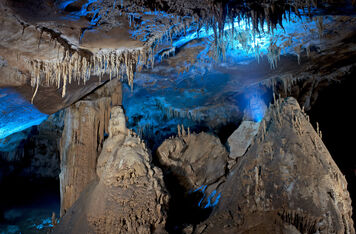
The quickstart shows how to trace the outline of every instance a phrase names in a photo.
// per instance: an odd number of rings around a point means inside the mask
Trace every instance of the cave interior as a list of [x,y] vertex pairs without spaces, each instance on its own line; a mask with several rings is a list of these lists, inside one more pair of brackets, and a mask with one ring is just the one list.
[[355,123],[352,119],[356,70],[356,0],[350,0],[40,0],[0,0],[0,233],[259,233],[355,233],[356,157],[351,148]]

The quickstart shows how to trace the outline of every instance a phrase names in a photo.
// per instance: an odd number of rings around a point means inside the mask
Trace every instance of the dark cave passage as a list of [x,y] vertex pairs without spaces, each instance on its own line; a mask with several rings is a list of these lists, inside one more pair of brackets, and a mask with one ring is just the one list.
[[[52,222],[52,216],[53,212],[58,219],[59,215],[60,205],[59,167],[59,154],[57,144],[57,140],[53,125],[46,122],[40,127],[34,126],[19,133],[25,138],[17,138],[16,134],[9,136],[9,141],[16,147],[9,145],[11,151],[7,153],[6,148],[2,148],[5,152],[0,151],[0,185],[1,189],[0,198],[0,233],[47,233],[50,229]],[[48,137],[48,133],[53,134]],[[20,140],[17,146],[17,140]],[[56,117],[61,118],[57,115]]]
[[327,87],[320,91],[317,100],[309,112],[311,122],[316,130],[316,123],[319,122],[319,127],[322,132],[322,139],[329,151],[331,155],[343,174],[344,174],[348,183],[348,190],[351,196],[353,209],[353,219],[356,220],[355,210],[356,206],[356,159],[352,147],[354,140],[352,136],[352,132],[355,127],[355,123],[352,115],[355,98],[354,88],[356,84],[355,79],[354,80],[356,73],[354,72],[346,77],[340,82],[334,82]]
[[19,177],[6,177],[0,185],[1,187],[0,200],[2,201],[0,205],[0,233],[47,233],[50,228],[49,227],[52,221],[52,214],[55,213],[57,218],[59,215],[60,204],[59,181],[60,180],[52,179],[31,180],[27,178]]
[[171,199],[169,203],[168,216],[166,226],[166,230],[170,233],[182,233],[183,229],[191,225],[193,227],[208,218],[212,211],[212,208],[202,208],[198,206],[199,202],[202,198],[203,194],[199,192],[186,191],[179,183],[178,179],[174,176],[167,170],[164,177],[166,186],[171,195]]

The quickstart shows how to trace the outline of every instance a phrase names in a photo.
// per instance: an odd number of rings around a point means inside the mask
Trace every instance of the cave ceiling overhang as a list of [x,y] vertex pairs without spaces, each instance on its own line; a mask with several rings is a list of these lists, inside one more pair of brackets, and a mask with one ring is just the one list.
[[[44,113],[51,114],[77,101],[105,82],[113,78],[118,78],[137,88],[126,95],[131,97],[141,92],[141,88],[147,89],[149,94],[167,87],[197,93],[202,82],[191,82],[193,87],[181,85],[187,78],[204,76],[212,70],[232,76],[247,74],[251,79],[230,81],[222,86],[216,85],[209,93],[216,93],[210,100],[218,100],[227,93],[236,91],[235,87],[247,86],[278,75],[291,76],[301,72],[318,72],[318,61],[324,61],[332,52],[327,49],[340,47],[346,56],[341,56],[345,62],[343,66],[353,65],[354,41],[342,46],[343,39],[353,37],[350,33],[354,32],[354,1],[274,1],[210,1],[206,0],[190,1],[167,1],[81,0],[60,1],[48,0],[37,1],[4,0],[0,2],[1,31],[0,48],[0,87],[14,87]],[[311,63],[307,64],[301,58],[304,54],[311,57]],[[345,34],[344,38],[331,38],[333,34]],[[341,16],[334,15],[347,15],[351,17],[344,20]],[[328,60],[324,70],[331,64]],[[343,29],[342,22],[348,22]],[[277,66],[284,61],[283,67]],[[189,94],[189,98],[196,96]]]

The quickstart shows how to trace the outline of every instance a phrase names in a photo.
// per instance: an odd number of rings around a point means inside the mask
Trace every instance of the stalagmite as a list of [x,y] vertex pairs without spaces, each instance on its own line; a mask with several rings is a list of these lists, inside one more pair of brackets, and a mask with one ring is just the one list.
[[181,131],[181,126],[179,125],[177,125],[178,135],[178,137],[181,137],[182,136]]
[[181,135],[183,136],[186,136],[186,132],[183,124],[181,125],[182,133]]

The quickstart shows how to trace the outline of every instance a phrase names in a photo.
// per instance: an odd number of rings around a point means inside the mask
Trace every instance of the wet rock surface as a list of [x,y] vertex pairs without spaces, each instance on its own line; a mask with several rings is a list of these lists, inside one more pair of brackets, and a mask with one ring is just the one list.
[[168,204],[169,196],[165,188],[161,170],[151,164],[151,157],[144,143],[132,132],[126,129],[125,117],[121,107],[113,107],[111,111],[111,118],[109,124],[109,137],[105,142],[101,153],[98,159],[97,172],[98,176],[97,180],[93,183],[83,192],[78,200],[62,219],[60,224],[55,228],[55,233],[165,233],[166,209]]
[[352,213],[351,201],[345,178],[333,160],[318,134],[309,122],[307,116],[300,108],[296,100],[291,97],[282,101],[278,100],[268,111],[261,125],[258,133],[250,148],[231,171],[221,188],[222,194],[221,200],[211,216],[205,223],[200,225],[195,229],[195,233],[264,233],[268,232],[273,233],[355,233],[351,217]]

